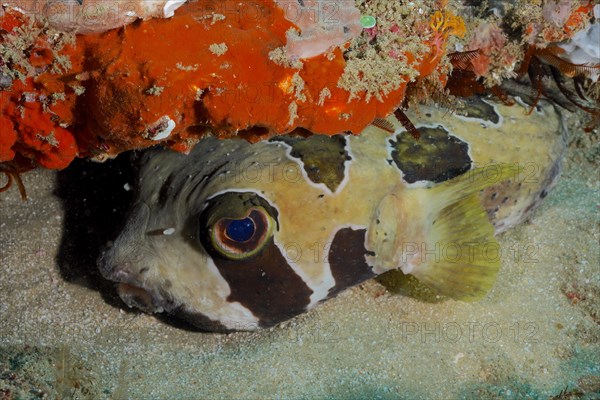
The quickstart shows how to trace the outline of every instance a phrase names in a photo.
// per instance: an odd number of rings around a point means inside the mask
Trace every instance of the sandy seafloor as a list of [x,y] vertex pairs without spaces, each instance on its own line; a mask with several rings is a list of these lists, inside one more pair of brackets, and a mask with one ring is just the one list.
[[22,202],[15,187],[0,196],[0,398],[153,399],[231,399],[282,398],[399,399],[553,398],[599,398],[600,386],[600,231],[600,201],[598,132],[583,133],[579,115],[569,117],[573,133],[561,181],[530,221],[500,236],[503,264],[496,286],[482,302],[435,301],[406,285],[392,292],[374,280],[346,292],[309,313],[276,328],[253,333],[213,334],[195,332],[183,324],[128,310],[115,295],[112,286],[97,275],[94,264],[101,245],[109,239],[121,219],[128,194],[122,187],[132,177],[118,171],[130,162],[125,158],[103,165],[80,161],[64,172],[37,171],[23,175],[30,200]]

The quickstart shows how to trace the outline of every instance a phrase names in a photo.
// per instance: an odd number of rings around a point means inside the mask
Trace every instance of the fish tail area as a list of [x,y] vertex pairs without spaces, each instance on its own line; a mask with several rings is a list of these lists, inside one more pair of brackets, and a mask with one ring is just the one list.
[[474,301],[483,298],[494,284],[500,265],[500,248],[494,236],[495,231],[478,197],[480,191],[499,182],[519,177],[519,167],[512,165],[494,165],[494,172],[487,167],[472,170],[466,174],[419,193],[419,202],[423,208],[423,222],[421,234],[422,243],[412,243],[413,247],[403,254],[402,270],[415,276],[421,281],[446,296],[463,301]]

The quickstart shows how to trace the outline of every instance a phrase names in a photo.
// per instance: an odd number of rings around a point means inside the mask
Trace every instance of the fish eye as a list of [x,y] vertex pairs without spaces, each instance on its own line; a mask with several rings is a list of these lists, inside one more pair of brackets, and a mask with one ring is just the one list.
[[242,260],[250,258],[261,252],[273,237],[274,230],[278,228],[277,212],[266,200],[254,193],[227,192],[208,201],[206,207],[199,217],[200,228],[199,233],[199,240],[206,250],[214,256],[235,260]]
[[226,237],[234,241],[239,243],[246,242],[251,239],[256,231],[256,226],[253,219],[249,217],[248,218],[233,220],[229,219],[221,220],[220,228],[224,231]]
[[256,254],[263,248],[267,240],[272,234],[273,223],[266,212],[259,208],[252,208],[246,217],[237,219],[227,218],[221,218],[213,227],[210,231],[211,237],[212,247],[227,258],[246,258]]

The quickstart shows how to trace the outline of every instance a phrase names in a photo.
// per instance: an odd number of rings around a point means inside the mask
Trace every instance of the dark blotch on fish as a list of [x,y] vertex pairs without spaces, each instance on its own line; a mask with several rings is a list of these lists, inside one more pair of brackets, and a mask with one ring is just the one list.
[[468,144],[454,136],[441,126],[436,128],[424,127],[417,128],[421,135],[418,141],[411,134],[401,133],[396,137],[397,141],[390,140],[393,150],[391,155],[396,167],[402,171],[404,179],[407,183],[414,183],[418,181],[428,181],[436,183],[443,182],[465,173],[471,168],[472,161],[468,153]]
[[241,261],[214,257],[214,262],[223,277],[231,287],[231,293],[227,299],[227,301],[240,303],[248,309],[258,318],[261,327],[269,327],[304,312],[310,301],[310,296],[313,292],[300,277],[293,270],[272,239],[270,241],[262,252],[252,259]]
[[479,119],[490,122],[497,125],[500,121],[500,115],[496,111],[493,106],[477,96],[473,96],[464,100],[465,104],[464,108],[456,111],[456,114],[459,115],[470,118]]
[[346,138],[342,135],[329,136],[321,135],[316,135],[306,138],[295,137],[289,136],[281,136],[270,139],[271,142],[282,142],[291,147],[291,156],[299,159],[303,162],[304,168],[310,180],[315,183],[324,183],[333,193],[338,188],[344,178],[345,170],[345,162],[351,160],[346,147]]
[[329,252],[328,259],[332,274],[335,280],[335,286],[330,289],[328,294],[328,298],[332,297],[344,290],[350,287],[367,280],[375,276],[371,267],[366,263],[365,256],[374,254],[367,252],[364,246],[366,231],[365,229],[357,230],[350,228],[343,228],[337,232],[331,244]]

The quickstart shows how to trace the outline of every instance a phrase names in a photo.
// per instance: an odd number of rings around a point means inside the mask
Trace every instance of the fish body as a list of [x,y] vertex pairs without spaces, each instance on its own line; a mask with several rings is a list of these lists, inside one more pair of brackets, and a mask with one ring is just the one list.
[[303,137],[286,135],[252,144],[240,139],[222,140],[206,137],[187,155],[156,149],[147,152],[141,159],[135,199],[127,223],[111,247],[100,257],[99,268],[105,277],[119,283],[119,294],[126,304],[150,312],[165,312],[177,315],[206,331],[249,330],[271,326],[309,310],[346,289],[392,269],[413,275],[442,294],[467,301],[483,297],[493,284],[500,263],[494,235],[525,219],[553,185],[557,177],[564,144],[560,117],[551,105],[540,106],[529,117],[522,106],[507,107],[477,97],[458,115],[436,107],[420,107],[419,114],[410,116],[422,135],[417,141],[391,117],[357,136],[345,135]]

